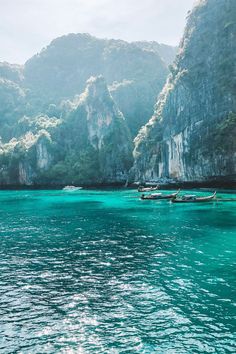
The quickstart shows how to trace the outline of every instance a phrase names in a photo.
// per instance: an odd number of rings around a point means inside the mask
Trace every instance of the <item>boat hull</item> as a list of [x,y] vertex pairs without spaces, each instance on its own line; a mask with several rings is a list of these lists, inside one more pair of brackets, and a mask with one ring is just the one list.
[[138,192],[141,193],[147,192],[151,192],[155,191],[159,189],[159,187],[154,187],[156,188],[150,188],[138,189]]
[[212,196],[206,197],[201,197],[193,199],[172,199],[172,203],[201,203],[210,202],[215,200],[215,196],[216,194],[215,192]]
[[142,195],[141,199],[144,200],[170,200],[176,198],[177,194],[178,193],[176,193],[171,195],[155,196],[157,197],[153,196],[145,196],[143,197]]

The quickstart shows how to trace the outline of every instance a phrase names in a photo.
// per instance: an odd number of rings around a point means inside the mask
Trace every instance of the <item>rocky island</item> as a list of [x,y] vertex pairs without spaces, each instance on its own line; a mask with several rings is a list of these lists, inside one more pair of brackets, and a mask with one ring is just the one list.
[[[0,353],[129,354],[171,354],[235,353],[236,279],[235,275],[236,243],[236,0],[123,0],[55,0],[35,1],[1,1],[1,53],[7,58],[27,61],[22,65],[0,62]],[[159,39],[176,45],[185,24],[184,15],[194,1],[196,6],[188,13],[186,27],[179,47],[141,39]],[[128,38],[134,42],[114,39],[100,39],[85,33],[60,34],[80,30],[90,31],[99,35]],[[45,43],[50,43],[39,52],[34,52]]]
[[171,68],[171,72],[157,102],[154,115],[150,120],[140,131],[135,140],[135,170],[136,180],[161,181],[207,182],[222,181],[236,182],[236,43],[236,2],[232,0],[223,1],[219,0],[201,0],[189,16],[187,24],[177,57]]
[[0,186],[29,186],[74,184],[91,185],[142,182],[174,183],[178,182],[235,184],[236,178],[236,38],[236,4],[234,0],[200,0],[188,16],[186,28],[177,55],[177,48],[163,45],[155,42],[141,42],[128,43],[124,41],[99,39],[86,34],[70,34],[53,40],[50,45],[27,61],[24,66],[0,63]]

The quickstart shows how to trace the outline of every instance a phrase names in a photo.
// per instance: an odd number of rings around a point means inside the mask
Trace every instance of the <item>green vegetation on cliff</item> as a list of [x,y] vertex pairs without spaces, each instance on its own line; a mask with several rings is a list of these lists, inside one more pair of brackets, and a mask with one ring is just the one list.
[[140,132],[135,140],[135,163],[136,179],[153,180],[163,179],[189,181],[200,181],[212,179],[225,179],[236,180],[236,157],[235,134],[236,92],[235,82],[236,72],[236,2],[232,0],[201,0],[197,4],[188,18],[187,24],[177,57],[171,68],[171,73],[157,103],[153,117]]
[[88,79],[85,92],[80,96],[76,96],[73,101],[64,102],[60,118],[39,115],[33,118],[25,116],[19,121],[18,128],[22,135],[12,139],[7,143],[1,142],[0,147],[0,184],[24,184],[28,185],[47,184],[55,185],[72,184],[124,183],[128,178],[128,173],[132,165],[132,145],[130,133],[125,120],[112,98],[106,85],[105,80],[101,77]]
[[[112,94],[120,109],[125,116],[129,127],[133,136],[135,136],[142,125],[145,124],[152,113],[154,103],[165,82],[168,72],[167,67],[169,63],[163,61],[158,50],[148,50],[135,43],[129,43],[119,40],[98,39],[87,34],[70,34],[53,40],[50,45],[27,61],[24,68],[24,78],[23,85],[30,89],[29,96],[32,105],[35,109],[34,114],[38,113],[37,110],[45,110],[45,106],[51,104],[59,104],[61,100],[70,99],[75,95],[83,92],[89,77],[102,75],[106,80],[107,84],[112,87]],[[155,42],[147,42],[150,48],[155,48],[159,45]],[[166,50],[172,52],[172,47],[166,46]]]

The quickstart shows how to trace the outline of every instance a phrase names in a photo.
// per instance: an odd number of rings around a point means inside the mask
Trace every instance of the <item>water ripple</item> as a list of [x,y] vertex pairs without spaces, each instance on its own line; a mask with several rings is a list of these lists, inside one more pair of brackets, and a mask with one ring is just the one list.
[[0,352],[5,353],[158,353],[234,353],[236,341],[235,334],[236,303],[235,264],[236,247],[235,232],[235,211],[226,203],[219,208],[205,207],[176,208],[168,203],[144,204],[136,199],[125,198],[130,192],[84,192],[69,196],[57,191],[11,192],[0,194],[1,213],[5,216],[0,221]]

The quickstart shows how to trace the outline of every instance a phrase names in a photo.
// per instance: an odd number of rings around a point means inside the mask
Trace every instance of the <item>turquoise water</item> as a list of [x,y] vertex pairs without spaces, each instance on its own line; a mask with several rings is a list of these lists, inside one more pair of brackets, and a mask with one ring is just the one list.
[[142,201],[136,198],[136,191],[83,191],[74,192],[52,191],[0,191],[0,353],[7,353],[201,353],[235,353],[236,335],[236,203],[184,204],[172,204],[166,201]]

